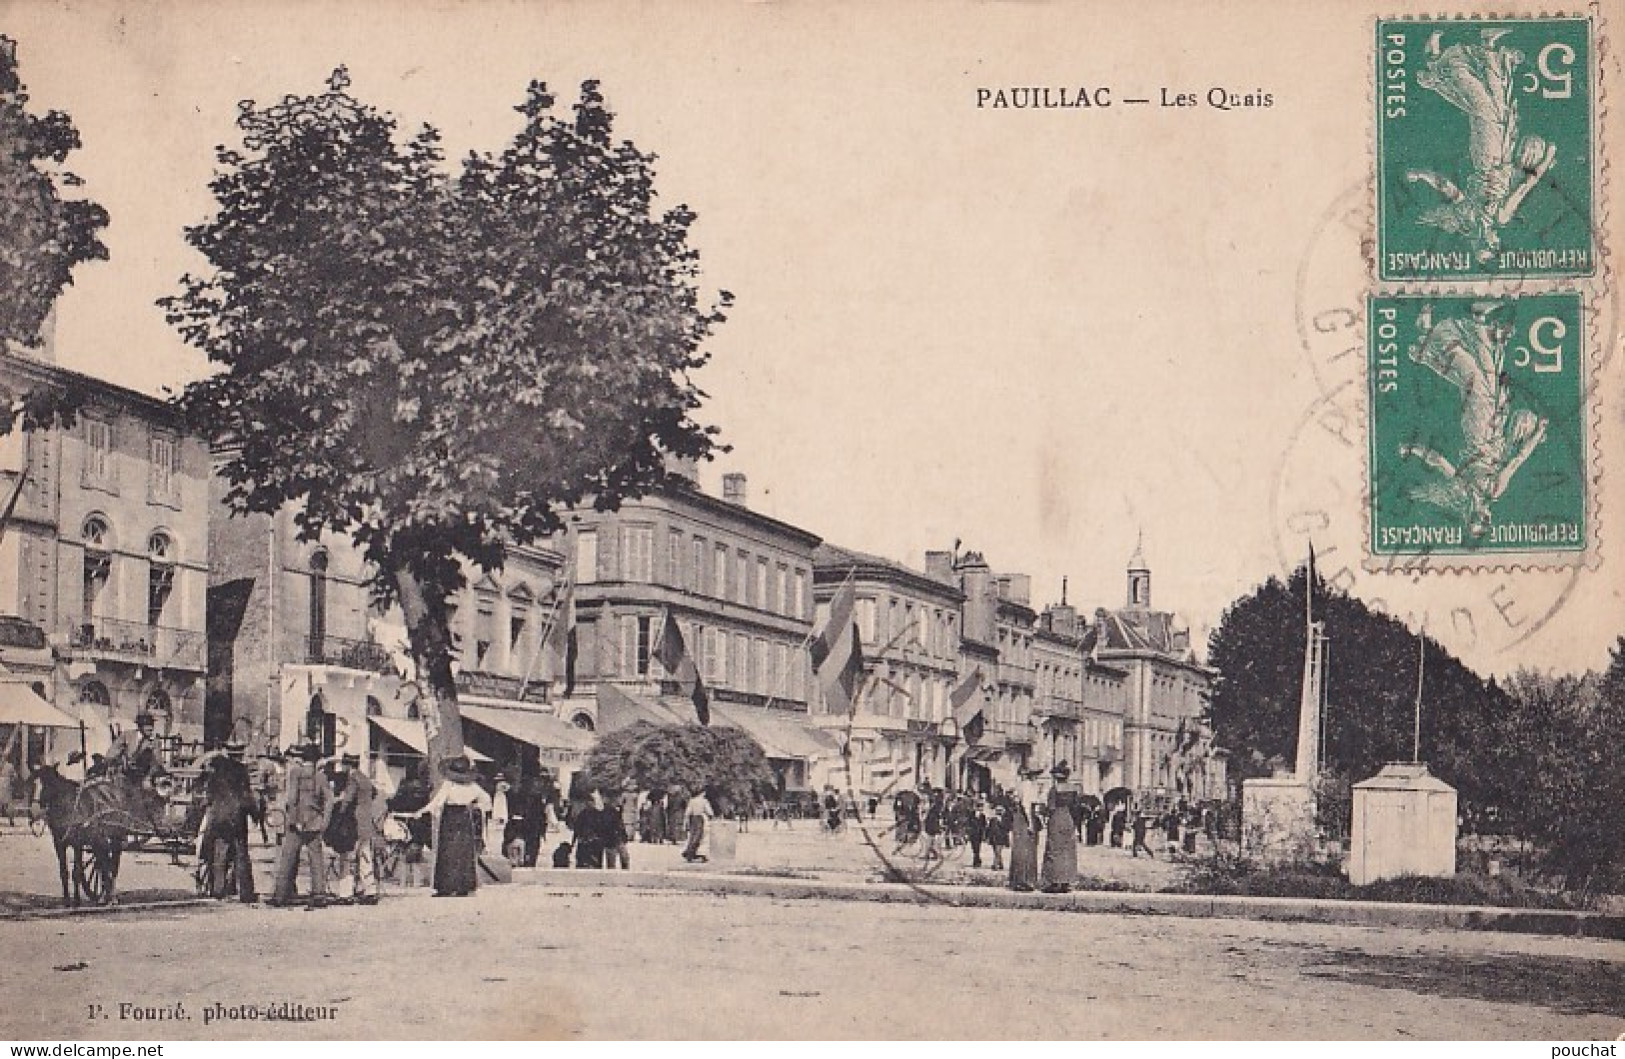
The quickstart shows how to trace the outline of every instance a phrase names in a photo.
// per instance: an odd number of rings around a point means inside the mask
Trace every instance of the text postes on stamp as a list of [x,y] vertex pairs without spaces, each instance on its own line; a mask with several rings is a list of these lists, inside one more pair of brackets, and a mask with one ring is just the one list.
[[1377,180],[1378,278],[1389,281],[1586,277],[1596,272],[1594,51],[1591,20],[1582,16],[1508,19],[1378,20],[1376,31]]
[[1488,297],[1373,296],[1368,303],[1370,548],[1374,558],[1426,557],[1445,567],[1471,566],[1480,561],[1508,565],[1568,565],[1592,547],[1586,332],[1581,297],[1573,291]]

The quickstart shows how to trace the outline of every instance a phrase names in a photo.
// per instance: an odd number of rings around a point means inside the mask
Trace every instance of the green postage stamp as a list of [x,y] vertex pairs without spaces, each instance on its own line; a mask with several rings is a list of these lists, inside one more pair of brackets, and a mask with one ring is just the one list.
[[1587,277],[1596,273],[1596,58],[1592,21],[1584,16],[1500,19],[1379,20],[1376,25],[1377,276],[1384,281]]
[[1476,558],[1500,564],[1567,564],[1577,561],[1594,542],[1589,471],[1586,331],[1581,298],[1575,291],[1490,297],[1375,295],[1368,300],[1370,541],[1372,557],[1462,557],[1441,566],[1472,566]]

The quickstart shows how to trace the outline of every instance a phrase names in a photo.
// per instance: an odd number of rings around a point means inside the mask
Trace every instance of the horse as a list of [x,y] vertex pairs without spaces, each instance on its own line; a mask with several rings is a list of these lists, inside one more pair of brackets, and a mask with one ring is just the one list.
[[[65,906],[77,906],[86,895],[99,904],[116,904],[115,885],[131,814],[125,804],[125,795],[115,780],[81,785],[62,776],[55,765],[43,765],[30,776],[31,783],[37,783],[56,854]],[[68,851],[73,850],[73,885],[70,893]],[[84,854],[90,852],[94,880],[87,872]]]

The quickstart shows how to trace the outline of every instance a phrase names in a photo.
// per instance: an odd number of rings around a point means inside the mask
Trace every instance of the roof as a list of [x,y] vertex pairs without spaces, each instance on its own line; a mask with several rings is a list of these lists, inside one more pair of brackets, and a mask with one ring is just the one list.
[[1098,648],[1102,651],[1141,651],[1157,653],[1181,661],[1193,661],[1188,630],[1176,628],[1173,614],[1166,612],[1132,609],[1115,611],[1097,610],[1095,620],[1083,637],[1083,650],[1091,652]]
[[892,581],[957,602],[965,598],[957,585],[939,580],[894,560],[825,542],[818,545],[813,551],[815,583],[822,580],[826,583],[837,578],[843,579],[855,570],[857,577]]
[[109,400],[177,428],[182,426],[178,409],[162,399],[89,375],[48,362],[0,348],[0,366],[13,370],[30,381],[65,389],[77,389],[85,392],[87,396]]
[[1354,790],[1418,791],[1422,792],[1455,793],[1455,788],[1431,774],[1425,763],[1391,763],[1384,766],[1376,775],[1353,785]]

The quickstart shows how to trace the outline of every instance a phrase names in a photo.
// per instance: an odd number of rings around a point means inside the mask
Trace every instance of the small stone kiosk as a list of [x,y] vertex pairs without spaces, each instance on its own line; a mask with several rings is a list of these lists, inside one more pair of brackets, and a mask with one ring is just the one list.
[[1401,875],[1452,877],[1456,872],[1457,791],[1430,773],[1426,763],[1391,763],[1372,777],[1353,786],[1352,832],[1347,874],[1352,885],[1365,885]]

